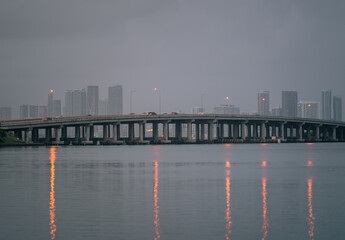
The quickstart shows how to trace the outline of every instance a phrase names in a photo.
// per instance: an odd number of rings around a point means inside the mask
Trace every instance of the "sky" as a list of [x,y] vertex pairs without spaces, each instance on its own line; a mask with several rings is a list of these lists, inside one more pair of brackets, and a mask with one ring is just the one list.
[[46,93],[51,89],[55,90],[54,97],[64,102],[64,92],[68,89],[81,89],[91,85],[100,86],[100,99],[106,99],[108,86],[123,85],[124,112],[129,113],[130,92],[135,91],[132,96],[134,112],[158,111],[158,93],[152,89],[158,88],[161,96],[162,112],[180,111],[190,113],[192,107],[201,105],[201,96],[204,95],[204,106],[208,112],[220,104],[233,104],[241,108],[242,112],[257,112],[257,92],[264,90],[270,91],[271,108],[281,106],[281,90],[298,90],[298,101],[321,101],[321,89],[331,89],[333,95],[341,96],[345,102],[345,0],[326,1],[322,0],[127,0],[120,1],[112,0],[2,0],[0,4],[0,107],[13,107],[13,116],[19,116],[19,104],[46,104]]

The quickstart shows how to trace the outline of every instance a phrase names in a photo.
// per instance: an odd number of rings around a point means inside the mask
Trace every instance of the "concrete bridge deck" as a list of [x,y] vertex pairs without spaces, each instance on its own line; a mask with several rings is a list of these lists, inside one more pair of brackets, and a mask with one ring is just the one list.
[[208,143],[231,142],[273,142],[278,140],[282,142],[324,141],[344,141],[345,122],[328,121],[316,119],[311,119],[247,115],[207,114],[181,114],[173,115],[169,114],[151,115],[117,115],[91,116],[40,118],[31,118],[0,121],[1,129],[12,132],[17,137],[28,143],[63,144],[94,144],[98,142],[102,144],[137,144],[160,143]]

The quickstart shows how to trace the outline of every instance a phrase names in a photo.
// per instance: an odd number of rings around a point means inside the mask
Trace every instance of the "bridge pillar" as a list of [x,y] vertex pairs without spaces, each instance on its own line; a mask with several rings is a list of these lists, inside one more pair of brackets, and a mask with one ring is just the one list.
[[261,123],[261,130],[260,128],[261,134],[261,139],[266,139],[267,133],[266,124],[265,123]]
[[52,128],[50,127],[46,127],[45,130],[45,143],[47,144],[51,144],[52,132]]
[[61,128],[62,129],[59,125],[59,127],[55,127],[54,129],[55,137],[55,141],[52,142],[52,144],[56,145],[60,145],[65,143],[62,141],[61,140],[61,130],[62,132]]
[[199,142],[200,138],[200,124],[198,123],[196,123],[195,126],[196,142]]
[[38,135],[39,129],[37,128],[33,128],[31,132],[31,138],[34,143],[37,143],[39,140],[39,133]]
[[146,123],[142,122],[139,122],[139,143],[143,143],[144,139],[145,132],[144,131],[144,124]]
[[84,128],[85,135],[84,139],[86,140],[82,141],[82,144],[87,145],[94,144],[92,143],[94,142],[90,141],[90,125],[85,125]]
[[311,140],[311,127],[309,124],[307,127],[307,140]]
[[245,140],[246,138],[246,126],[247,124],[246,123],[242,123],[241,126],[242,127],[241,132],[241,136],[242,140]]
[[188,143],[192,142],[192,122],[188,122],[187,125],[187,142],[190,142]]
[[245,139],[247,136],[248,139],[252,138],[252,130],[251,132],[252,128],[251,130],[252,124],[248,123],[247,122],[246,127],[244,132],[247,133],[245,135]]
[[158,141],[158,124],[157,122],[153,122],[152,124],[153,128],[153,139],[154,143],[157,143]]
[[129,141],[132,142],[134,141],[134,122],[133,124],[132,122],[128,124],[128,133]]
[[175,135],[176,139],[178,142],[182,142],[182,126],[181,122],[176,122],[175,125]]
[[208,141],[211,142],[213,141],[214,137],[214,125],[213,121],[212,121],[208,123]]
[[344,141],[344,128],[340,128],[340,139],[338,140]]
[[232,124],[230,123],[228,123],[228,138],[231,139],[232,137]]
[[112,140],[114,141],[118,141],[119,139],[119,130],[118,132],[119,128],[119,124],[117,123],[112,124],[113,126],[113,135]]
[[239,137],[239,125],[240,124],[236,123],[234,124],[233,125],[233,139],[238,139]]
[[320,139],[320,128],[321,127],[317,126],[315,128],[316,133],[315,136],[317,141],[321,140]]
[[68,131],[67,126],[65,126],[61,128],[62,141],[66,144],[68,135]]
[[289,130],[290,128],[290,139],[293,139],[294,135],[293,137],[293,127],[291,124]]
[[202,123],[201,123],[200,127],[201,125],[200,137],[200,141],[204,141],[205,139],[205,125],[206,124]]
[[337,127],[332,127],[332,140],[335,141],[337,140],[336,133],[336,131]]
[[258,133],[258,126],[255,122],[253,125],[253,138],[256,139],[257,139]]
[[276,125],[274,124],[271,125],[272,129],[272,137],[276,137]]
[[303,128],[301,123],[300,125],[298,125],[297,129],[298,127],[298,140],[301,141],[303,140]]
[[103,141],[106,141],[109,137],[109,125],[107,124],[103,124]]
[[285,141],[285,124],[283,123],[281,123],[280,128],[280,136],[282,141]]
[[80,126],[78,125],[76,126],[75,127],[75,133],[74,142],[75,144],[79,144],[80,136]]

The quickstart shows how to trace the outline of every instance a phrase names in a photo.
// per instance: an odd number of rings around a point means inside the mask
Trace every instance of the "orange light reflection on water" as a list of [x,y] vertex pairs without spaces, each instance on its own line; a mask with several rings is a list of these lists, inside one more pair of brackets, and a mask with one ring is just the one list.
[[262,161],[261,167],[267,167],[267,161]]
[[225,179],[226,185],[226,209],[225,213],[226,227],[226,232],[225,236],[227,240],[231,239],[230,238],[232,222],[231,213],[231,196],[230,192],[231,182],[230,176],[231,172],[230,168],[231,166],[230,161],[227,161],[225,165],[226,169],[226,175]]
[[315,217],[313,215],[312,197],[312,186],[313,182],[312,178],[309,178],[308,181],[308,209],[309,215],[307,219],[309,227],[309,232],[308,230],[309,238],[310,239],[314,239],[314,237]]
[[262,240],[265,240],[267,238],[268,232],[268,225],[267,208],[267,190],[266,188],[267,184],[267,180],[264,176],[262,179],[262,195],[263,211],[262,216],[263,214],[263,220],[262,231],[263,233]]
[[55,169],[56,151],[56,147],[54,146],[50,148],[50,162],[51,166],[50,173],[51,173],[50,180],[50,205],[49,209],[50,223],[50,231],[51,239],[55,239],[56,226],[55,221],[56,223],[55,209],[56,211],[55,202],[55,191],[54,187],[55,183]]
[[159,175],[158,162],[156,161],[152,164],[154,164],[154,207],[153,211],[154,217],[155,238],[154,239],[156,240],[160,238],[159,227],[159,215],[158,196],[158,187]]

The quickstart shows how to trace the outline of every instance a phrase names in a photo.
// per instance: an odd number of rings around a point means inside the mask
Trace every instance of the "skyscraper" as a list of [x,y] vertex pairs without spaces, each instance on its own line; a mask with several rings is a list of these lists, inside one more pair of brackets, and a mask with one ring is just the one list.
[[282,91],[282,116],[289,117],[297,117],[297,92],[295,91]]
[[319,103],[317,102],[303,101],[299,101],[298,104],[298,117],[305,118],[319,119]]
[[269,95],[269,91],[258,92],[258,114],[261,115],[269,115],[270,103]]
[[11,119],[12,115],[11,117],[11,108],[7,107],[0,107],[0,120],[4,120]]
[[108,90],[108,114],[112,115],[123,114],[123,101],[122,86],[120,85],[115,85],[117,86],[109,87]]
[[33,118],[37,118],[38,116],[38,106],[36,105],[29,105],[29,117]]
[[55,91],[51,90],[47,93],[47,104],[48,116],[51,117],[53,116],[54,109],[53,96],[53,92]]
[[83,90],[67,90],[65,93],[65,102],[64,115],[67,116],[82,116],[86,115],[86,93],[85,89],[81,89]]
[[322,90],[322,119],[327,120],[331,120],[331,90]]
[[24,105],[20,105],[20,116],[21,120],[23,118],[28,118],[29,116],[29,105],[27,104],[22,104]]
[[334,96],[333,99],[333,120],[338,121],[342,121],[342,98],[338,96]]
[[98,115],[98,112],[99,90],[98,86],[88,86],[87,89],[87,110],[88,114],[93,115]]
[[61,100],[53,100],[53,111],[52,116],[54,117],[63,115],[61,113]]

